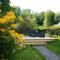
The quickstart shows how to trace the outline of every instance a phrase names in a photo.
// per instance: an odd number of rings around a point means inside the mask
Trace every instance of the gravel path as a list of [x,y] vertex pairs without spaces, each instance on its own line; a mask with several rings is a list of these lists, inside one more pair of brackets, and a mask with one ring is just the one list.
[[52,52],[48,50],[45,46],[37,46],[36,48],[39,50],[42,55],[46,57],[46,60],[60,60],[60,57],[59,57]]

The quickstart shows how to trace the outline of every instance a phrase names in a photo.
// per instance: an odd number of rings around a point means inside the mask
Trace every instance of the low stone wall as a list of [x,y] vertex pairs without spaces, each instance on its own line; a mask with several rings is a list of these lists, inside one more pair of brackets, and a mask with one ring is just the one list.
[[24,38],[25,40],[23,44],[27,44],[38,45],[45,45],[47,42],[55,40],[57,38],[40,38],[36,37],[38,38],[34,37],[30,37],[28,38]]

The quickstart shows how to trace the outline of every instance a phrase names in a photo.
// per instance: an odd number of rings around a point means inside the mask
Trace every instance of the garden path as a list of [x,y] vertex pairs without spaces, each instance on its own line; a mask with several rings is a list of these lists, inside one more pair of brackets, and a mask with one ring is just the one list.
[[60,60],[60,57],[55,54],[47,49],[45,46],[36,46],[36,47],[42,55],[46,57],[46,60]]

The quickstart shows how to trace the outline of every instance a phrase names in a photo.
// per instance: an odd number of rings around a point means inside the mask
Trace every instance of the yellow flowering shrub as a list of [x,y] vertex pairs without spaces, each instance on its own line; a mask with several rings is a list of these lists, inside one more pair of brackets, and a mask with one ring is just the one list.
[[[6,26],[11,28],[12,26],[12,28],[16,27],[16,24],[11,22],[12,21],[14,21],[16,17],[14,13],[15,12],[10,11],[8,12],[7,13],[4,17],[0,18],[0,24],[2,25],[6,23],[7,25]],[[5,31],[5,30],[10,33],[10,34],[15,40],[17,42],[21,44],[24,42],[23,36],[25,35],[21,34],[20,34],[15,31],[16,30],[11,30],[10,28],[10,30],[6,28],[1,27],[0,30],[1,31]],[[12,24],[11,25],[11,23],[12,23]],[[10,24],[10,25],[9,26],[9,24]]]
[[16,26],[16,24],[11,24],[10,27],[15,28]]
[[8,14],[6,15],[2,18],[0,18],[0,24],[2,24],[12,21],[14,21],[16,17],[14,13],[14,12],[11,11],[6,13]]
[[24,42],[24,35],[22,34],[17,33],[15,30],[8,30],[12,37],[13,37],[17,40],[15,41],[21,44]]
[[16,17],[14,13],[15,12],[9,11],[11,12],[7,12],[7,15],[3,18],[7,20],[7,22],[13,21]]
[[19,35],[18,32],[17,34],[15,30],[8,30],[12,37],[16,37],[16,39]]
[[22,43],[26,40],[24,40],[24,36],[25,35],[21,34],[19,36],[19,40],[18,38],[17,42]]
[[3,24],[7,22],[7,20],[2,18],[0,18],[0,24]]

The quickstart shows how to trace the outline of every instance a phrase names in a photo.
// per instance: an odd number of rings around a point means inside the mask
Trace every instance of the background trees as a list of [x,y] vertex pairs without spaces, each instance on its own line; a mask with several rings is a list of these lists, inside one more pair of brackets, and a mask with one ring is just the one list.
[[[19,20],[19,22],[18,22],[18,30],[20,31],[20,33],[30,32],[30,31],[35,30],[36,31],[38,29],[39,26],[44,26],[44,28],[50,27],[48,27],[58,23],[59,22],[59,17],[60,15],[55,13],[53,11],[49,10],[39,13],[32,12],[30,9],[23,9],[23,10],[18,9],[17,11],[20,10],[20,13],[18,15],[19,18],[17,19],[17,22]],[[17,12],[15,11],[15,13]],[[19,15],[20,14],[20,15]],[[40,28],[41,29],[41,28]]]
[[28,9],[21,11],[20,15],[21,14],[19,17],[19,26],[18,26],[20,33],[23,32],[23,33],[27,33],[32,30],[37,28],[36,25],[37,27],[37,22],[35,16],[31,13],[32,12]]
[[49,10],[45,12],[45,20],[47,25],[48,23],[48,26],[50,26],[54,24],[54,19],[55,13],[50,10]]
[[56,13],[54,19],[54,24],[58,24],[60,21],[60,12],[58,13]]
[[37,19],[37,24],[42,26],[43,25],[44,17],[45,19],[44,12],[40,12],[42,13],[35,13],[36,21]]

